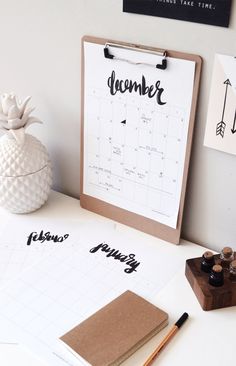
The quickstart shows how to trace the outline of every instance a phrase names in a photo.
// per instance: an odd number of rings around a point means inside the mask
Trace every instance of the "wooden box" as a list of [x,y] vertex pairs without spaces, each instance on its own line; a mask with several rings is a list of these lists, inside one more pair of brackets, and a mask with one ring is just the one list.
[[[225,271],[224,278],[224,285],[220,287],[214,287],[208,283],[209,275],[201,270],[201,257],[197,258],[189,259],[186,262],[186,267],[185,274],[199,302],[203,309],[207,311],[236,305],[236,283],[232,282],[229,278],[229,271]],[[219,255],[215,255],[216,264],[219,260]]]

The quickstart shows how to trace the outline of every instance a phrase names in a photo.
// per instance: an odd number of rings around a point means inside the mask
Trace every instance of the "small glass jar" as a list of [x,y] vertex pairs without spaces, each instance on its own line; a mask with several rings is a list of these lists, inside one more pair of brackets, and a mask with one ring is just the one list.
[[229,269],[230,261],[231,263],[234,259],[234,252],[231,247],[224,247],[221,252],[220,255],[220,265],[225,269]]
[[224,283],[224,275],[222,266],[217,264],[213,266],[209,277],[209,284],[216,287],[222,286]]
[[232,282],[236,283],[236,260],[234,260],[230,263],[229,272],[230,270],[229,278]]
[[210,272],[215,263],[214,255],[213,254],[211,251],[207,251],[202,255],[201,264],[201,270],[207,273],[211,273]]

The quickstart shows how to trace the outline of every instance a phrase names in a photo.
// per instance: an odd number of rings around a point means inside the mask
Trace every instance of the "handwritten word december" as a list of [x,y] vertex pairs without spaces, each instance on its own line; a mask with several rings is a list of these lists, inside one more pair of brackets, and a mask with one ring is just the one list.
[[161,100],[162,94],[164,90],[160,85],[160,80],[159,80],[153,85],[147,86],[145,76],[142,76],[142,80],[139,84],[137,81],[128,80],[130,79],[122,80],[116,79],[116,75],[114,70],[111,75],[108,79],[107,84],[110,90],[110,94],[114,96],[117,92],[123,93],[128,92],[130,93],[135,92],[142,96],[146,95],[150,98],[156,97],[156,100],[159,105],[163,105],[167,103]]
[[27,245],[31,245],[32,241],[34,242],[38,241],[42,243],[52,241],[56,243],[60,243],[67,239],[69,236],[69,234],[66,234],[62,236],[57,235],[53,235],[49,232],[45,232],[44,234],[43,230],[38,234],[37,232],[33,232],[28,236]]
[[126,273],[132,273],[133,271],[137,271],[136,269],[140,264],[140,262],[137,262],[135,259],[135,254],[124,255],[117,250],[115,249],[111,249],[105,242],[98,244],[98,245],[90,250],[90,253],[94,253],[101,249],[101,251],[107,253],[106,256],[107,257],[112,257],[116,260],[126,263],[130,268],[127,268],[123,271]]

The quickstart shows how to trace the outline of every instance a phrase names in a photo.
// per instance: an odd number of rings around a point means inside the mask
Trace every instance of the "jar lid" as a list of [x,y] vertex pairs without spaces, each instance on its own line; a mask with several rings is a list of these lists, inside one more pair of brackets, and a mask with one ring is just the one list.
[[25,176],[39,171],[49,164],[49,157],[47,153],[46,149],[42,143],[37,139],[33,136],[26,134],[25,137],[25,143],[22,145],[17,144],[16,140],[5,135],[1,137],[0,142],[0,177],[8,177],[6,178]]
[[223,269],[221,265],[217,264],[213,266],[212,269],[214,272],[218,273],[222,272],[222,268]]
[[236,269],[236,260],[233,260],[230,264],[230,266],[232,269]]
[[224,247],[222,251],[222,252],[224,256],[224,257],[228,258],[232,255],[233,251],[231,247]]
[[209,259],[208,260],[213,258],[213,253],[210,251],[206,251],[206,253],[205,251],[203,255],[205,259]]

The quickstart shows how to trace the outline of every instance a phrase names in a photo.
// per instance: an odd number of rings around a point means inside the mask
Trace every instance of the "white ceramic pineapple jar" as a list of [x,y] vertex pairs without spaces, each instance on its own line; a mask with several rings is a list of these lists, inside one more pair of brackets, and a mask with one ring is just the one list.
[[0,99],[0,128],[6,133],[0,139],[0,206],[3,207],[13,213],[26,213],[34,211],[41,207],[46,201],[50,192],[52,181],[52,171],[49,157],[46,149],[40,141],[31,135],[25,133],[25,129],[31,124],[36,122],[41,123],[41,121],[30,115],[34,108],[26,108],[31,97],[27,97],[23,103],[18,103],[15,95],[3,94]]

